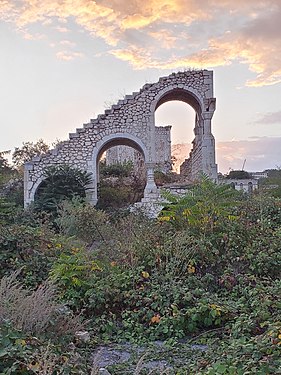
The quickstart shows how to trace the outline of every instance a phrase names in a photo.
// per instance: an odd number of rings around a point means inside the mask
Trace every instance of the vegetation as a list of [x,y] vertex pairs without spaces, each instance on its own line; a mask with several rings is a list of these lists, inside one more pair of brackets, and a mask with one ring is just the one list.
[[21,169],[24,163],[30,161],[33,157],[38,155],[47,153],[49,150],[49,146],[41,139],[40,139],[36,142],[23,142],[22,146],[20,147],[16,147],[12,155],[12,159],[14,164],[16,168]]
[[[88,181],[88,175],[61,165],[60,169],[46,170],[46,181],[38,192],[37,207],[25,211],[15,202],[0,198],[0,259],[1,263],[0,286],[0,374],[96,374],[91,355],[98,345],[117,344],[148,346],[159,340],[164,342],[161,349],[147,349],[146,358],[165,361],[172,367],[161,373],[182,375],[189,374],[223,374],[227,375],[258,374],[277,374],[281,366],[280,278],[281,200],[264,191],[247,196],[225,186],[215,185],[205,177],[185,196],[178,198],[164,192],[168,203],[159,218],[154,220],[138,215],[105,212],[88,205],[83,198]],[[126,363],[108,366],[110,374],[150,374],[149,370],[142,368],[143,359],[139,354]],[[91,337],[83,342],[80,330],[86,330]],[[57,215],[50,214],[54,208]]]
[[75,168],[73,168],[67,165],[59,165],[57,166],[51,166],[45,170],[43,182],[39,186],[35,195],[35,203],[37,210],[49,212],[56,212],[59,203],[66,199],[73,199],[75,196],[86,197],[86,191],[91,182],[91,175],[88,173]]
[[261,187],[265,190],[270,190],[273,196],[281,198],[281,171],[280,169],[276,169],[274,170],[268,170],[268,178],[266,178],[262,179],[260,183]]
[[129,177],[133,172],[133,163],[130,161],[122,163],[118,163],[107,165],[106,165],[105,161],[101,161],[100,164],[100,175],[103,177]]
[[243,170],[231,170],[228,175],[227,178],[232,179],[250,179],[251,177],[249,173]]
[[145,177],[134,172],[132,161],[107,165],[102,160],[100,163],[100,181],[98,191],[99,189],[99,200],[96,207],[109,211],[115,211],[116,209],[125,208],[134,203],[141,200],[145,185]]
[[11,152],[9,151],[3,151],[5,152],[0,152],[0,187],[2,188],[13,176],[15,172],[15,170],[10,166],[6,157]]

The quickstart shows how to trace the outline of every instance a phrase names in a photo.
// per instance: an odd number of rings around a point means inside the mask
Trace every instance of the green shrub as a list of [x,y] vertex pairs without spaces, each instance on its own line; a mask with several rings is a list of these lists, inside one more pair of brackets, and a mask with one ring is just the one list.
[[127,161],[127,162],[111,164],[110,165],[106,165],[106,163],[102,162],[100,164],[100,172],[101,176],[108,177],[110,176],[115,177],[127,177],[131,175],[133,170],[133,162],[131,161]]
[[[76,374],[87,373],[87,370],[82,361],[77,355],[75,346],[71,351],[68,347],[70,341],[74,339],[74,333],[84,328],[80,316],[74,316],[72,312],[63,305],[58,302],[56,290],[52,283],[46,282],[34,290],[27,289],[16,279],[19,272],[16,272],[8,276],[3,277],[0,281],[0,370],[1,374],[13,375],[22,374]],[[81,372],[83,365],[85,368],[85,372]]]
[[91,182],[91,175],[88,173],[77,168],[74,168],[65,164],[54,166],[45,169],[44,174],[45,179],[41,183],[36,191],[35,198],[35,208],[40,211],[44,211],[56,213],[59,203],[66,199],[71,199],[76,196],[82,197],[86,197],[86,191]]
[[63,201],[58,208],[58,217],[56,222],[62,234],[68,236],[76,236],[76,238],[80,239],[89,244],[96,242],[104,241],[107,237],[110,231],[109,226],[109,216],[104,212],[76,198],[69,201]]
[[50,267],[53,260],[60,248],[56,242],[54,233],[48,226],[44,225],[37,227],[33,227],[29,225],[12,224],[10,225],[0,226],[0,261],[2,265],[0,273],[0,277],[10,272],[18,269],[22,269],[20,277],[24,281],[26,285],[35,286],[47,278]]

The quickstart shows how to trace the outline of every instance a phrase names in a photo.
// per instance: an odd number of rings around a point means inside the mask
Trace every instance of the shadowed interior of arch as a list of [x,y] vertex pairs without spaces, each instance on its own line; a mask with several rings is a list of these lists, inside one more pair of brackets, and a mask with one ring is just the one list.
[[178,89],[173,89],[164,94],[159,100],[156,105],[155,110],[161,105],[169,101],[181,101],[186,103],[190,105],[195,111],[199,116],[201,113],[201,108],[199,100],[196,98],[194,94],[186,90],[176,88]]

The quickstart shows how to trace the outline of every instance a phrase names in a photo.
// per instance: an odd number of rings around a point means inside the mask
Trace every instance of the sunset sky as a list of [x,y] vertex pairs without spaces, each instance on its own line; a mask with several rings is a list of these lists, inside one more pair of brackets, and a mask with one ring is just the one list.
[[[281,167],[281,0],[99,0],[0,0],[0,150],[8,150],[21,145],[23,141],[35,141],[42,137],[46,142],[67,139],[69,133],[98,115],[125,95],[138,90],[147,82],[155,82],[162,76],[184,69],[214,69],[215,94],[217,107],[213,120],[213,133],[216,139],[218,169],[225,173],[231,168],[240,170],[246,158],[245,169],[251,171]],[[172,143],[192,142],[193,113],[187,104],[175,102],[165,104],[156,111],[157,125],[173,125]]]

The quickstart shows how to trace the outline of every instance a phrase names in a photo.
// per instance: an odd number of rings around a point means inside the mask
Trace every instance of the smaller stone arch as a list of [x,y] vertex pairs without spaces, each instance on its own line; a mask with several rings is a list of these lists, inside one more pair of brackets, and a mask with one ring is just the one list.
[[[26,172],[25,174],[25,203],[29,203],[34,202],[35,195],[38,188],[45,179],[42,173],[41,175],[40,175],[34,184],[32,184],[32,188],[29,190],[28,191],[26,187],[30,186],[28,181],[26,181]],[[25,165],[25,169],[27,169],[29,163],[26,163]]]
[[98,201],[97,186],[99,179],[99,170],[98,165],[100,158],[105,151],[109,148],[115,146],[121,145],[125,145],[133,148],[140,152],[143,156],[147,172],[147,181],[145,189],[144,195],[153,192],[157,193],[157,188],[154,181],[154,174],[152,166],[152,163],[149,162],[149,153],[147,148],[141,140],[135,136],[129,133],[115,133],[104,137],[97,143],[93,150],[91,163],[88,163],[88,170],[92,175],[92,184],[87,192],[87,197],[90,202],[95,205]]

